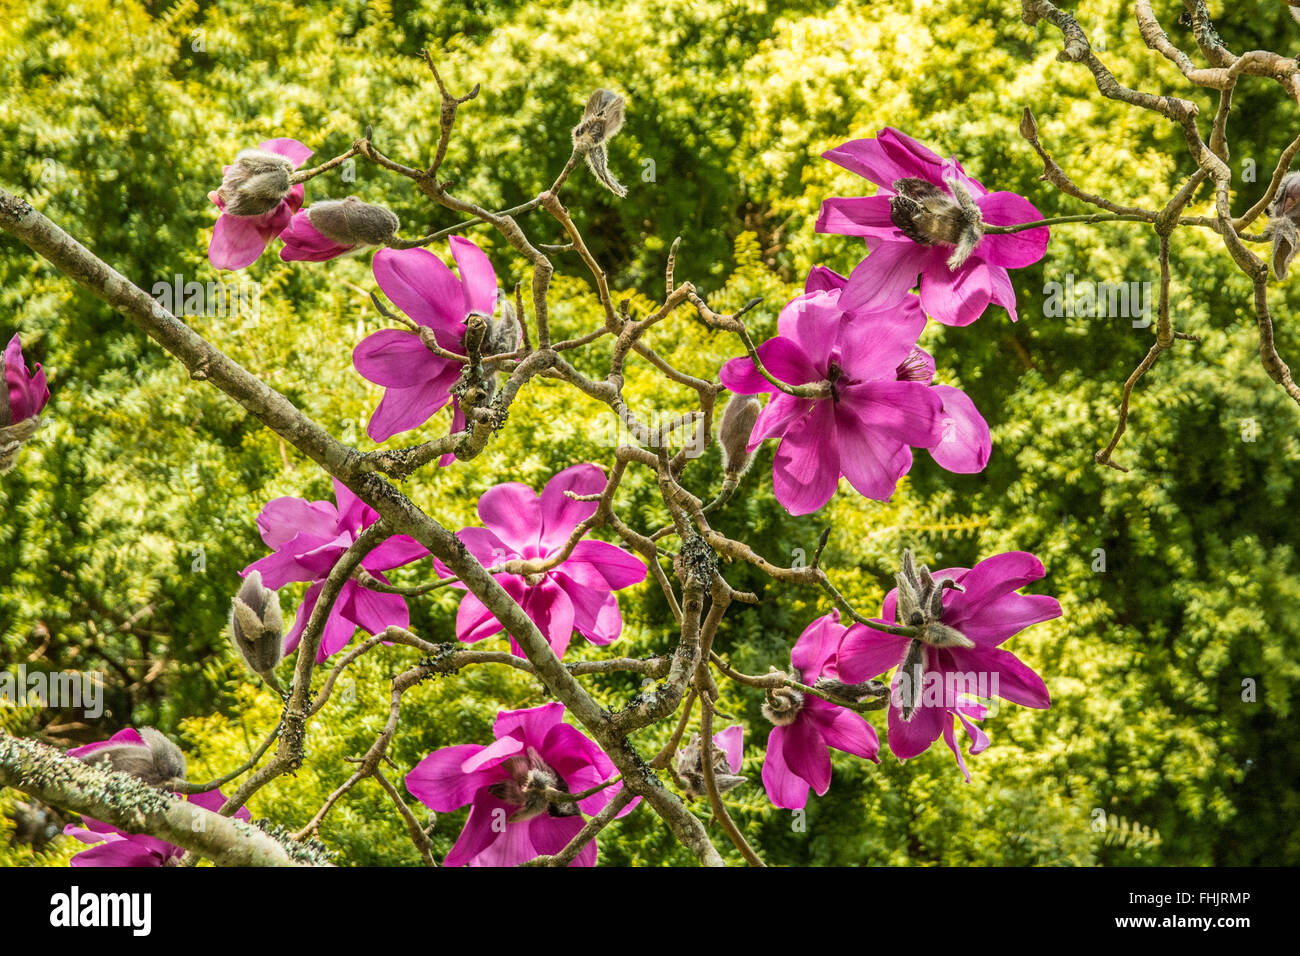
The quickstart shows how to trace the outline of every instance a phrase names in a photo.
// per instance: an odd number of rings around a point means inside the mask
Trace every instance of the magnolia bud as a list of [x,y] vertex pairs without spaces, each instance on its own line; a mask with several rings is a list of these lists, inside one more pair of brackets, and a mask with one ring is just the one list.
[[1269,222],[1262,232],[1272,240],[1271,266],[1278,279],[1285,279],[1290,264],[1300,246],[1300,238],[1297,234],[1297,226],[1300,222],[1300,173],[1289,173],[1281,182],[1277,193],[1268,209]]
[[246,149],[237,155],[233,164],[226,169],[221,187],[216,191],[224,204],[224,213],[236,216],[257,216],[271,211],[288,195],[291,185],[290,180],[293,164],[287,157],[257,149]]
[[159,731],[150,727],[144,727],[137,731],[144,744],[119,743],[100,748],[85,755],[82,759],[89,764],[104,764],[113,770],[135,776],[147,784],[157,786],[176,780],[184,780],[186,775],[186,760],[179,747]]
[[758,397],[737,395],[731,399],[724,411],[719,429],[719,443],[721,448],[724,473],[728,479],[738,479],[752,463],[754,456],[746,449],[762,406]]
[[[707,793],[707,785],[704,777],[702,749],[699,734],[693,734],[687,744],[679,751],[676,766],[677,775],[683,780],[684,795],[691,800],[703,798]],[[720,794],[736,788],[747,781],[748,777],[731,773],[726,754],[716,743],[716,737],[712,757],[712,764],[715,783]]]
[[813,686],[817,689],[843,700],[861,702],[869,700],[881,700],[888,697],[889,692],[883,683],[877,680],[869,680],[854,684],[849,684],[835,678],[822,676],[818,678]]
[[516,351],[520,344],[520,332],[513,305],[503,297],[500,301],[498,316],[488,318],[487,328],[482,349],[485,356],[504,354]]
[[278,594],[263,586],[260,572],[252,571],[245,579],[236,597],[232,599],[230,630],[235,647],[251,670],[274,685],[273,669],[282,657],[283,626]]
[[356,197],[348,197],[342,200],[327,200],[314,203],[306,211],[310,224],[328,238],[339,244],[351,246],[366,245],[383,245],[394,237],[400,226],[399,218],[385,207],[364,202]]
[[573,144],[576,151],[584,155],[589,167],[598,180],[620,198],[626,196],[627,190],[612,174],[608,168],[606,145],[621,128],[624,120],[624,101],[622,97],[608,90],[598,89],[590,95],[581,121],[572,131]]
[[1019,129],[1022,136],[1031,143],[1038,141],[1039,132],[1035,117],[1029,107],[1025,107],[1022,113]]

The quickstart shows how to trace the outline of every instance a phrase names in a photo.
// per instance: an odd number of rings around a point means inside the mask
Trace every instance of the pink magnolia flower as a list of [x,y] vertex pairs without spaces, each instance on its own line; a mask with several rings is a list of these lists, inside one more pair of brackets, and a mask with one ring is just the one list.
[[926,319],[914,296],[879,311],[852,314],[841,307],[842,290],[821,288],[791,300],[778,317],[778,336],[759,345],[758,356],[771,374],[790,385],[830,381],[830,396],[822,398],[795,397],[779,390],[764,378],[746,355],[724,364],[719,375],[724,386],[740,394],[771,392],[773,396],[757,419],[747,450],[752,451],[767,437],[781,439],[772,468],[775,497],[793,515],[807,514],[821,508],[835,493],[842,474],[861,495],[886,501],[913,462],[910,446],[932,448],[941,441],[943,401],[927,384],[899,379],[899,366],[910,356]]
[[[563,656],[575,629],[593,644],[607,645],[619,637],[623,624],[615,592],[643,581],[647,573],[646,565],[620,547],[600,540],[579,540],[568,557],[543,572],[497,574],[496,579],[540,629],[557,656]],[[594,463],[574,465],[552,477],[540,497],[528,486],[515,482],[499,484],[480,497],[477,510],[486,528],[466,527],[457,534],[472,554],[487,568],[510,561],[550,562],[558,559],[576,526],[596,512],[597,501],[576,501],[567,494],[590,495],[604,491],[607,476]],[[467,591],[458,610],[457,639],[470,644],[499,633],[504,627],[477,597]],[[435,560],[440,574],[450,576],[450,571]],[[511,638],[512,652],[523,655],[516,642]]]
[[871,253],[853,271],[843,298],[846,310],[881,308],[899,300],[919,282],[921,304],[926,312],[944,325],[963,326],[976,321],[992,302],[1005,308],[1014,322],[1017,318],[1016,297],[1007,269],[1025,267],[1043,258],[1050,233],[1047,226],[998,236],[984,234],[984,225],[1010,225],[1041,220],[1043,215],[1025,198],[1010,192],[989,192],[979,181],[967,175],[955,157],[945,160],[918,142],[893,128],[884,128],[875,139],[853,140],[823,154],[825,158],[879,185],[872,197],[833,198],[825,200],[816,227],[819,232],[863,236]]
[[[244,268],[257,260],[269,242],[280,234],[289,224],[295,212],[301,207],[305,191],[302,183],[290,186],[287,194],[269,211],[255,215],[234,215],[226,210],[227,203],[217,191],[210,192],[207,197],[222,211],[215,225],[209,248],[209,259],[214,268],[234,270]],[[285,157],[295,169],[303,164],[314,152],[299,141],[289,138],[276,138],[259,143],[259,150]],[[231,167],[227,166],[222,169],[228,175]]]
[[[978,473],[986,467],[991,451],[991,435],[987,423],[969,397],[961,390],[953,386],[932,384],[936,368],[934,358],[917,345],[896,369],[898,379],[930,385],[943,404],[939,427],[939,443],[927,450],[941,467],[953,473]],[[825,267],[817,266],[811,271],[806,284],[805,292],[843,290],[848,279]]]
[[[1050,706],[1050,696],[1042,678],[999,644],[1029,626],[1061,616],[1060,603],[1051,596],[1018,594],[1018,589],[1045,576],[1041,561],[1026,552],[1009,552],[989,557],[972,568],[950,568],[931,574],[924,566],[917,571],[906,553],[899,587],[890,591],[883,602],[881,622],[922,626],[920,639],[889,635],[855,623],[844,636],[839,651],[839,673],[844,680],[858,683],[896,667],[888,716],[888,745],[901,761],[919,755],[942,735],[968,781],[970,776],[955,739],[953,719],[958,720],[972,741],[971,755],[980,753],[990,744],[987,735],[970,720],[983,718],[985,710],[975,697],[996,697],[1041,710]],[[945,578],[959,587],[944,586]]]
[[288,225],[280,235],[284,245],[280,252],[280,258],[284,261],[326,261],[352,252],[356,247],[339,243],[327,237],[312,225],[307,210],[298,209],[293,215]]
[[48,402],[50,395],[45,374],[40,364],[36,364],[34,372],[28,369],[23,355],[19,336],[15,333],[4,351],[3,361],[7,403],[0,405],[0,428],[16,425],[39,414]]
[[[562,850],[584,825],[582,814],[598,814],[618,792],[622,784],[613,784],[578,802],[550,802],[544,795],[549,788],[577,795],[615,777],[615,766],[600,748],[577,729],[562,722],[564,705],[551,702],[532,709],[500,712],[494,726],[495,741],[487,746],[471,744],[446,747],[428,754],[404,779],[409,792],[435,812],[446,813],[471,804],[470,815],[456,843],[443,861],[443,866],[512,866]],[[594,841],[583,848],[571,866],[594,866],[598,850]],[[638,801],[633,801],[619,816],[630,812]]]
[[385,244],[393,239],[400,225],[398,217],[385,207],[367,203],[354,196],[339,200],[324,200],[296,212],[288,227],[280,236],[285,244],[280,253],[283,261],[325,261],[359,249]]
[[[463,355],[467,316],[473,311],[491,317],[497,301],[497,279],[488,257],[469,240],[454,236],[450,240],[451,253],[460,271],[460,279],[437,257],[425,249],[381,249],[374,255],[373,270],[377,282],[387,297],[420,326],[430,330],[439,347]],[[451,400],[450,390],[461,376],[464,365],[431,353],[416,332],[389,328],[369,335],[353,351],[354,366],[364,378],[387,389],[367,428],[368,436],[379,443],[398,433],[419,427]]]
[[[763,708],[764,714],[774,725],[769,737],[761,776],[768,796],[776,808],[799,809],[805,807],[810,788],[820,796],[825,794],[830,784],[832,767],[829,750],[833,749],[878,762],[879,742],[874,728],[859,714],[793,688],[781,688],[771,692]],[[821,677],[838,678],[836,658],[840,642],[847,629],[839,623],[839,612],[834,610],[812,622],[799,637],[792,651],[791,659],[798,682],[811,686]]]
[[[129,834],[101,821],[83,817],[83,826],[67,825],[62,832],[92,847],[80,852],[69,859],[69,865],[75,867],[161,867],[175,864],[185,854],[183,848],[147,834]],[[106,740],[67,750],[68,755],[81,758],[111,746],[148,746],[136,730],[127,727]],[[219,789],[184,797],[189,802],[214,812],[218,812],[227,800]],[[234,817],[247,821],[252,819],[247,807],[241,807]]]
[[[266,587],[275,590],[293,581],[312,582],[299,606],[294,625],[285,640],[285,655],[296,649],[331,569],[362,530],[375,522],[379,515],[337,480],[333,480],[337,505],[328,501],[312,501],[286,496],[269,502],[256,519],[262,539],[274,552],[243,569],[241,576],[258,570]],[[389,626],[408,627],[410,613],[401,595],[378,592],[362,586],[355,578],[349,578],[338,594],[325,625],[316,661],[322,662],[347,644],[358,627],[373,635]],[[396,535],[386,540],[362,559],[360,566],[380,581],[388,582],[382,573],[429,555],[427,549],[407,535]]]

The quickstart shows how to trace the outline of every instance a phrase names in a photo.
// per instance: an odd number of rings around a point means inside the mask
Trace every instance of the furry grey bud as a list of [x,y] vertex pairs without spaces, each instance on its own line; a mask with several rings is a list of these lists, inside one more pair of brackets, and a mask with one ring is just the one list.
[[278,594],[264,586],[259,571],[252,571],[244,580],[236,597],[232,599],[230,632],[234,646],[251,670],[274,684],[273,671],[282,656],[283,625]]
[[818,690],[844,700],[861,702],[869,699],[874,700],[879,700],[888,696],[888,689],[880,682],[876,680],[869,680],[855,684],[845,683],[835,678],[827,677],[819,677],[813,686]]
[[87,763],[107,765],[110,769],[132,775],[149,785],[158,786],[174,780],[184,780],[186,775],[186,760],[179,747],[159,731],[150,727],[144,727],[137,731],[144,745],[121,743],[102,748],[85,755],[82,759]]
[[[676,770],[684,785],[684,795],[691,800],[704,798],[707,794],[707,784],[704,776],[702,748],[699,734],[693,734],[687,744],[679,751],[676,764]],[[728,792],[747,781],[747,777],[731,773],[726,754],[721,748],[715,746],[712,753],[712,761],[714,780],[720,794]]]
[[621,128],[624,120],[624,101],[622,97],[608,90],[598,89],[590,95],[581,121],[572,131],[573,147],[585,157],[588,166],[599,182],[620,198],[626,196],[627,190],[613,175],[609,169],[606,145]]
[[1300,244],[1300,238],[1297,234],[1297,227],[1300,223],[1300,173],[1290,173],[1280,182],[1278,191],[1267,210],[1269,220],[1262,233],[1272,240],[1271,266],[1277,278],[1284,279]]
[[762,713],[771,723],[777,726],[785,726],[794,722],[803,708],[804,702],[804,694],[795,688],[783,687],[768,689],[766,699],[762,707]]
[[890,199],[890,218],[892,223],[909,238],[922,245],[946,245],[955,247],[947,262],[951,270],[960,269],[983,237],[982,217],[973,197],[962,183],[954,177],[946,180],[950,193],[923,179],[905,178],[895,181],[892,185],[897,194]]
[[719,429],[719,438],[724,472],[727,478],[739,478],[752,463],[755,455],[745,450],[762,407],[761,401],[754,395],[736,395],[729,402],[723,414]]
[[341,245],[358,246],[384,245],[393,238],[400,227],[400,219],[386,207],[364,202],[357,197],[349,196],[342,200],[326,200],[314,203],[305,211],[312,226],[328,238]]
[[236,216],[257,216],[271,211],[288,195],[293,164],[287,157],[257,149],[245,149],[236,156],[233,164],[226,169],[221,187],[216,191],[225,205],[224,213]]
[[500,300],[499,315],[489,318],[482,351],[485,356],[510,353],[516,351],[520,345],[520,332],[513,305],[504,298]]
[[624,99],[617,94],[603,89],[597,89],[589,97],[581,122],[573,130],[573,140],[575,147],[585,150],[593,146],[607,143],[622,127],[624,120]]

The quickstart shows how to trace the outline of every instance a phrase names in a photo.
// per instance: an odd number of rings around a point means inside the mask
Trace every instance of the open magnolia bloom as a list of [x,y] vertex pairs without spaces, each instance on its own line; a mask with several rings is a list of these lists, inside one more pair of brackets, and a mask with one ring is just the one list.
[[[781,809],[799,809],[805,807],[810,789],[823,796],[830,786],[832,767],[829,749],[835,749],[878,763],[879,740],[873,727],[861,715],[795,688],[783,687],[770,691],[762,712],[773,725],[768,741],[762,772],[762,780],[770,801]],[[836,610],[811,622],[795,643],[791,658],[798,681],[809,686],[824,678],[835,679],[840,676],[836,658],[845,629]]]
[[[427,347],[422,335],[431,336],[437,346],[449,352],[465,355],[466,321],[471,312],[491,319],[496,310],[498,288],[495,272],[486,255],[469,240],[453,235],[448,243],[460,273],[459,278],[434,254],[425,249],[382,249],[375,254],[372,267],[377,283],[389,299],[421,328],[417,331],[386,329],[371,334],[354,348],[353,359],[357,371],[368,380],[385,388],[385,394],[367,427],[367,434],[377,443],[422,425],[451,400],[451,389],[461,377],[465,365],[435,353]],[[464,428],[464,416],[458,413],[452,429]]]
[[[457,535],[486,569],[512,563],[519,569],[496,574],[496,580],[517,601],[546,638],[556,655],[563,657],[575,629],[593,644],[606,645],[620,637],[623,622],[615,591],[642,582],[648,572],[643,562],[614,544],[592,539],[580,540],[566,557],[562,552],[575,529],[598,509],[597,501],[577,501],[569,495],[599,495],[606,486],[606,474],[594,464],[578,464],[553,476],[540,496],[527,486],[516,482],[499,484],[482,495],[477,508],[485,528],[467,527]],[[473,594],[466,591],[458,612],[456,628],[458,640],[471,644],[500,632],[503,627],[492,612]],[[435,560],[440,575],[451,576],[451,572]],[[522,651],[511,637],[511,651],[522,657]]]
[[[978,473],[986,467],[991,451],[991,436],[988,424],[965,392],[953,386],[933,384],[936,367],[934,357],[916,345],[896,369],[897,379],[929,385],[942,403],[938,444],[926,449],[938,465],[953,473]],[[811,270],[805,286],[805,292],[842,290],[848,282],[846,278],[825,267],[817,266]]]
[[[335,478],[334,485],[337,504],[282,496],[268,503],[256,519],[263,540],[274,552],[250,565],[240,573],[246,577],[256,570],[267,588],[277,590],[290,582],[312,582],[297,610],[296,621],[284,641],[284,654],[292,652],[297,646],[319,598],[329,572],[362,530],[378,520],[378,514]],[[331,609],[316,657],[320,663],[346,645],[359,627],[371,634],[381,633],[387,626],[409,627],[409,612],[403,596],[379,592],[364,586],[352,576],[343,585]],[[408,536],[396,534],[362,557],[360,568],[387,584],[384,572],[427,556],[428,550]]]
[[[490,745],[467,744],[443,748],[426,756],[405,778],[407,789],[430,809],[443,814],[470,804],[470,815],[457,841],[442,863],[446,866],[514,866],[541,855],[559,853],[584,825],[583,814],[598,814],[621,789],[622,783],[614,783],[577,802],[554,799],[561,794],[581,794],[615,777],[614,764],[597,745],[577,729],[562,722],[564,705],[552,702],[535,708],[499,713],[493,729],[496,740]],[[594,866],[598,850],[593,840],[578,853],[571,866]],[[619,813],[620,817],[635,808],[638,797]]]
[[1005,308],[1014,322],[1017,318],[1016,297],[1007,269],[1025,267],[1043,258],[1050,235],[1047,226],[994,236],[985,234],[985,225],[1011,225],[1042,220],[1042,215],[1026,198],[1012,192],[990,192],[977,180],[967,175],[955,157],[947,160],[894,128],[883,128],[875,138],[850,141],[823,154],[826,158],[878,185],[876,196],[829,199],[823,202],[816,231],[864,237],[870,253],[851,273],[843,301],[846,310],[880,309],[897,301],[919,284],[921,303],[926,313],[945,325],[964,326],[978,319],[992,302]]
[[954,720],[959,721],[972,741],[971,754],[978,754],[988,746],[988,736],[970,720],[983,718],[986,709],[975,699],[996,697],[1040,710],[1050,706],[1050,696],[1041,676],[999,645],[1028,626],[1061,616],[1061,604],[1051,596],[1018,594],[1018,589],[1045,576],[1043,564],[1026,552],[1008,552],[985,559],[972,568],[951,568],[933,572],[915,565],[906,551],[899,586],[888,593],[882,607],[881,622],[921,627],[920,637],[895,636],[855,624],[845,633],[837,655],[841,679],[861,682],[895,668],[888,714],[888,746],[900,760],[918,756],[942,735],[968,780],[969,774],[954,735]]
[[836,492],[841,475],[862,495],[878,500],[890,499],[900,478],[912,468],[912,447],[930,448],[941,465],[956,471],[979,471],[988,460],[988,427],[963,393],[930,387],[934,362],[915,345],[926,320],[917,297],[911,296],[878,311],[850,312],[841,307],[845,293],[840,277],[822,268],[809,276],[808,291],[787,304],[778,318],[778,335],[758,346],[758,356],[769,373],[788,385],[829,384],[824,395],[806,397],[786,393],[765,378],[747,355],[730,360],[721,368],[720,379],[730,390],[743,394],[771,393],[772,397],[757,419],[747,447],[751,452],[767,437],[781,440],[772,466],[775,498],[793,515],[808,514],[824,506]]
[[303,184],[289,185],[289,173],[307,160],[313,151],[295,139],[277,138],[261,142],[258,149],[241,152],[232,165],[224,167],[223,186],[207,195],[222,213],[215,224],[209,248],[209,260],[216,269],[238,270],[255,262],[265,250],[268,243],[288,227],[294,214],[301,206],[305,192]]

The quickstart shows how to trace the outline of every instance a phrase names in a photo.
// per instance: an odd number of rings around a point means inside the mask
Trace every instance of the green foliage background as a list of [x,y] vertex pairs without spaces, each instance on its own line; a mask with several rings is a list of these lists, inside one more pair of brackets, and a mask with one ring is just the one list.
[[[1151,207],[1193,168],[1173,125],[1099,99],[1086,69],[1056,62],[1057,35],[1022,24],[1016,4],[918,0],[837,6],[752,0],[299,2],[4,2],[0,2],[0,179],[138,284],[218,278],[205,259],[214,211],[205,196],[234,152],[270,136],[295,136],[328,158],[373,123],[377,145],[394,157],[426,162],[436,141],[438,102],[417,51],[429,45],[454,88],[483,87],[463,112],[445,170],[462,194],[496,207],[529,198],[555,176],[588,91],[603,84],[628,96],[628,121],[610,161],[631,192],[619,202],[579,170],[567,203],[636,311],[660,296],[667,244],[685,236],[677,270],[721,309],[764,295],[753,325],[764,336],[812,263],[849,270],[862,252],[858,242],[812,231],[821,198],[862,192],[861,181],[817,157],[828,147],[892,124],[961,161],[988,185],[1027,194],[1046,215],[1083,211],[1038,181],[1038,161],[1015,132],[1022,107],[1033,107],[1049,150],[1089,190]],[[1015,273],[1021,322],[995,308],[971,328],[926,330],[943,381],[965,387],[994,428],[994,456],[982,476],[951,476],[922,455],[890,504],[842,494],[820,514],[793,520],[771,499],[769,447],[719,523],[783,564],[833,524],[827,561],[855,604],[876,608],[903,545],[941,567],[1016,548],[1039,554],[1066,614],[1016,637],[1010,647],[1046,678],[1054,703],[1046,713],[1004,706],[966,785],[942,744],[904,765],[886,754],[880,767],[838,755],[831,792],[810,802],[804,829],[766,803],[758,779],[766,730],[755,694],[728,686],[721,705],[750,728],[736,816],[772,861],[784,864],[1297,864],[1300,746],[1290,723],[1300,669],[1300,567],[1295,548],[1297,413],[1259,367],[1247,285],[1206,231],[1176,234],[1175,317],[1201,344],[1180,343],[1142,382],[1118,458],[1131,472],[1100,470],[1091,457],[1110,435],[1120,386],[1153,335],[1123,319],[1045,317],[1046,281],[1156,281],[1155,236],[1133,224],[1058,227],[1042,263]],[[123,320],[7,237],[0,239],[0,338],[19,330],[28,356],[51,374],[50,421],[0,486],[0,664],[106,671],[108,713],[91,727],[71,712],[0,710],[7,729],[66,743],[100,739],[124,725],[156,725],[180,737],[198,777],[239,764],[276,720],[275,700],[250,685],[222,635],[238,570],[264,552],[253,519],[272,496],[329,497],[321,473],[213,389],[196,384]],[[271,253],[242,274],[261,285],[261,321],[192,315],[187,321],[329,428],[365,449],[364,420],[380,394],[349,367],[351,346],[384,323],[364,295],[374,285],[364,260],[289,267]],[[569,389],[542,381],[525,392],[504,435],[477,460],[413,477],[406,490],[448,527],[473,523],[476,496],[502,479],[541,484],[567,464],[607,457],[608,412]],[[383,725],[389,677],[411,662],[409,650],[387,647],[356,664],[347,700],[336,695],[312,730],[309,766],[254,798],[253,814],[300,827]],[[412,691],[391,756],[403,772],[434,747],[486,739],[496,710],[542,703],[541,687],[525,676],[480,668]],[[735,585],[765,589],[765,603],[728,614],[719,648],[751,672],[785,661],[795,636],[829,605],[817,593],[779,590],[733,566]],[[1252,80],[1238,94],[1229,130],[1244,203],[1255,199],[1296,122],[1277,89]],[[419,862],[382,791],[367,781],[328,816],[320,836],[346,863]],[[1142,45],[1125,2],[1093,0],[1074,9],[1122,82],[1212,103]],[[411,235],[452,223],[409,187],[362,162],[352,184],[333,174],[307,184],[308,199],[352,193],[393,206]],[[1220,30],[1231,48],[1294,47],[1295,26],[1275,1],[1222,4]],[[683,315],[653,332],[652,344],[685,369],[710,376],[738,345]],[[688,859],[646,812],[601,835],[602,863],[679,864]],[[670,615],[648,584],[621,597],[627,629],[614,651],[640,655],[668,648]],[[553,310],[562,335],[599,322],[579,262],[561,259]],[[0,864],[61,864],[77,846],[62,836],[38,850],[3,840],[12,794],[0,794]],[[672,413],[689,398],[639,369],[628,384],[632,406]],[[441,595],[413,607],[413,628],[439,641],[453,637],[455,599]],[[621,511],[637,527],[664,523],[650,483],[633,471]],[[1284,357],[1300,358],[1295,288],[1276,288],[1277,343]],[[526,276],[521,261],[479,229],[505,286]],[[720,481],[714,450],[688,474],[701,495]],[[611,706],[636,692],[634,681],[611,678],[595,684]],[[438,819],[434,842],[445,852],[464,813]],[[1158,4],[1176,41],[1192,45],[1173,23],[1176,4]],[[538,241],[559,241],[554,225],[532,220]],[[652,752],[667,730],[646,731],[642,752]]]

